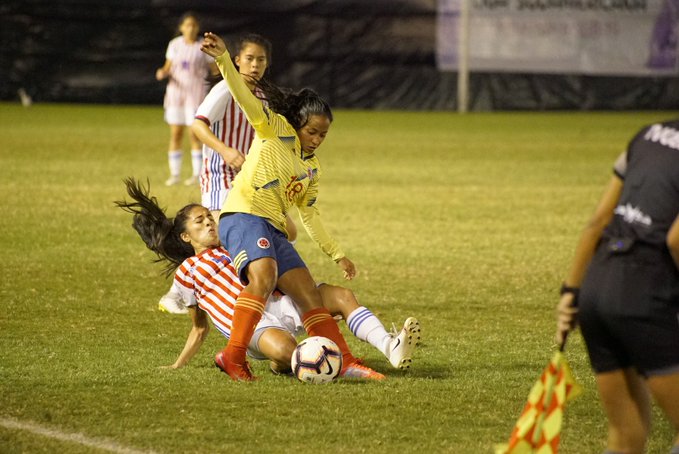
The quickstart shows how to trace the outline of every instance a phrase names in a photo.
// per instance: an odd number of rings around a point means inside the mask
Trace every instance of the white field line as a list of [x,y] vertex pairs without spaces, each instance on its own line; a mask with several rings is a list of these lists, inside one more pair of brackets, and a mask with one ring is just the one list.
[[103,439],[97,439],[91,438],[79,433],[68,433],[29,422],[26,422],[14,419],[0,417],[0,426],[14,430],[22,430],[46,437],[108,451],[120,454],[149,454],[153,451],[142,451],[122,446],[114,442]]

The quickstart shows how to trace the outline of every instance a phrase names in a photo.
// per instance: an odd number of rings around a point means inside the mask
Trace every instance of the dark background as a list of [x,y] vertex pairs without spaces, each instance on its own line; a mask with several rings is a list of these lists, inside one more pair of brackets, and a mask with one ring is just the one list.
[[[209,0],[190,2],[166,0],[21,0],[3,0],[0,6],[0,100],[17,100],[17,89],[23,87],[36,102],[90,102],[95,103],[162,104],[164,84],[154,80],[155,69],[163,65],[166,46],[175,33],[180,15],[189,9],[199,14],[202,31],[212,30],[231,40],[246,32],[260,33],[274,42],[273,64],[267,76],[281,85],[296,88],[311,86],[327,98],[334,107],[352,108],[452,110],[456,108],[456,74],[438,72],[435,61],[436,0]],[[557,75],[472,73],[470,79],[470,110],[639,109],[679,109],[679,80],[672,78],[599,77],[576,75]]]

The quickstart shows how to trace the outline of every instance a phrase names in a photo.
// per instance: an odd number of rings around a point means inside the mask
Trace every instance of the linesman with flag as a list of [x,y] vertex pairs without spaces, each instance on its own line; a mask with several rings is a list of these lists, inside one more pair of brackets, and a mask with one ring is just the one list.
[[[592,217],[582,232],[569,273],[565,279],[557,309],[557,342],[562,345],[568,333],[578,324],[583,335],[608,423],[607,454],[635,454],[644,452],[651,422],[650,394],[679,434],[679,119],[645,126],[633,138],[614,166],[614,172]],[[679,454],[679,436],[667,452]]]

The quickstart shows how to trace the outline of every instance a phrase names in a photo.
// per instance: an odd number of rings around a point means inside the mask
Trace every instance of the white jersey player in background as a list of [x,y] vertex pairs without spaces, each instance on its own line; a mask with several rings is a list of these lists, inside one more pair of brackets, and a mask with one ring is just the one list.
[[[200,176],[201,204],[210,210],[215,220],[219,218],[219,213],[235,176],[243,163],[252,142],[255,133],[241,109],[233,99],[226,82],[222,80],[213,87],[198,108],[192,126],[192,131],[203,144],[202,155],[203,163]],[[256,93],[256,82],[264,76],[271,57],[271,43],[260,35],[248,34],[240,39],[237,46],[238,52],[234,59],[246,83],[252,91]],[[160,310],[175,314],[183,314],[188,312],[177,289],[172,288],[159,301]],[[295,240],[297,233],[295,224],[288,218],[287,226],[291,242]]]
[[[181,18],[179,24],[180,35],[170,41],[166,53],[166,59],[164,65],[156,71],[156,80],[168,79],[164,101],[165,120],[170,126],[170,139],[168,151],[168,159],[170,176],[165,185],[174,185],[180,182],[183,155],[182,148],[185,127],[192,124],[196,110],[205,97],[207,90],[207,77],[210,72],[214,73],[216,69],[213,59],[205,56],[200,50],[202,39],[199,39],[199,23],[194,13],[187,12]],[[202,157],[201,144],[195,134],[191,133],[190,138],[191,146],[192,176],[184,182],[189,185],[197,183],[201,167]]]

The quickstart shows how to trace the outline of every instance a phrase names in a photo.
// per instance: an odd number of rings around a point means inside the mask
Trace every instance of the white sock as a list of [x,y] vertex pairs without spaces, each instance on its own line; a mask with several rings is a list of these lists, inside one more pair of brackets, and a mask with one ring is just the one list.
[[181,174],[182,160],[183,151],[181,150],[168,151],[168,159],[170,174],[177,177]]
[[198,149],[192,149],[191,152],[191,160],[192,164],[193,176],[199,176],[201,171],[202,163],[202,150]]
[[361,340],[368,342],[388,357],[388,349],[392,336],[386,330],[378,318],[366,307],[360,306],[349,315],[346,322],[350,330],[355,336]]

